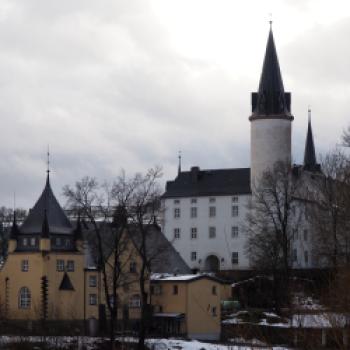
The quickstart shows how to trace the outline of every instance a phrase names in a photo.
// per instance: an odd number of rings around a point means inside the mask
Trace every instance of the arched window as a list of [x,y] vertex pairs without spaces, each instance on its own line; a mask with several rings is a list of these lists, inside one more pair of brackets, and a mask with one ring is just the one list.
[[19,302],[18,307],[21,309],[26,309],[30,308],[31,304],[31,295],[30,290],[26,287],[22,287],[19,292]]

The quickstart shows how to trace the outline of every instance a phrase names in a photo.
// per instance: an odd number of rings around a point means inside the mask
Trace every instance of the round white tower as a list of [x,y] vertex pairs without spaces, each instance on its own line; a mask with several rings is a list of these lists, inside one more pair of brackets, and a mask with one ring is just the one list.
[[292,122],[294,118],[291,113],[290,107],[291,103],[291,97],[290,93],[285,93],[272,32],[272,29],[270,29],[259,87],[258,93],[252,93],[252,114],[249,118],[251,125],[251,188],[254,189],[259,179],[266,171],[271,170],[277,161],[281,161],[291,163],[291,140]]

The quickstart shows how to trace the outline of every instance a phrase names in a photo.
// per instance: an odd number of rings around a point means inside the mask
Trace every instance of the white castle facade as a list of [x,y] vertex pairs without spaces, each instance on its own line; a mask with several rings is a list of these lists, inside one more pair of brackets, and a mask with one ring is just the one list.
[[[272,168],[277,161],[291,163],[291,145],[293,116],[291,112],[291,94],[284,91],[284,88],[272,32],[270,29],[258,92],[252,94],[252,113],[249,118],[251,129],[250,137],[251,149],[251,168],[202,170],[198,167],[192,167],[190,171],[181,171],[180,164],[178,174],[174,181],[168,181],[162,199],[164,211],[162,228],[165,235],[173,244],[175,248],[190,267],[196,270],[250,270],[249,260],[245,252],[246,237],[242,228],[245,223],[248,202],[251,197],[251,192],[257,179],[267,170]],[[292,248],[293,264],[295,268],[313,268],[313,262],[311,248],[311,235],[307,222],[307,218],[303,218],[303,222],[295,235]],[[311,172],[320,168],[316,161],[315,152],[310,121],[309,121],[305,151],[304,164],[298,167],[299,171]]]

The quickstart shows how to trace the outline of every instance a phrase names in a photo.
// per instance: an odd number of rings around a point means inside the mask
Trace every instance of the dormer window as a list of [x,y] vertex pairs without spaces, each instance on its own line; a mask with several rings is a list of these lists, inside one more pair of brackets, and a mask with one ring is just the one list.
[[28,238],[23,238],[22,242],[23,244],[23,246],[28,246]]
[[56,238],[55,242],[57,246],[61,246],[62,244],[62,240],[59,236],[58,238]]

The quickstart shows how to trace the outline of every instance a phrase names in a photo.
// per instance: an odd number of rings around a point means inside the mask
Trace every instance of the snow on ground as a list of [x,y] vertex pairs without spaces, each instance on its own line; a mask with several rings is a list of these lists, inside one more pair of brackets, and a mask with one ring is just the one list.
[[[252,347],[251,346],[247,346],[228,344],[216,344],[199,341],[194,340],[192,341],[173,339],[150,339],[149,343],[152,347],[153,350],[203,350],[201,349],[210,350],[250,350],[257,349],[256,345]],[[282,347],[268,347],[264,349],[278,350],[288,350],[288,348]],[[265,348],[259,346],[259,349],[263,349]]]
[[[341,328],[345,327],[346,323],[346,316],[342,314],[336,313],[327,312],[311,314],[294,314],[292,317],[292,322],[288,319],[282,318],[272,313],[265,312],[263,313],[266,318],[262,317],[259,322],[250,322],[241,318],[248,313],[243,311],[242,311],[235,314],[232,314],[230,318],[227,319],[222,322],[224,324],[253,324],[265,326],[291,328],[289,327],[300,328],[314,328],[318,329],[327,328]],[[270,323],[269,317],[277,318],[276,320]],[[280,319],[280,322],[276,321]]]
[[[243,345],[234,345],[235,342],[242,344],[242,339],[233,339],[233,342],[228,344],[217,344],[194,340],[168,339],[165,338],[161,339],[149,339],[145,342],[151,350],[251,350],[259,348],[259,349],[282,350],[288,350],[288,348],[276,346],[274,347],[265,347],[264,344],[258,341],[253,342],[253,346]],[[68,348],[68,346],[78,342],[89,350],[94,350],[99,348],[99,344],[104,341],[108,341],[108,338],[78,337],[58,336],[56,337],[46,337],[45,341],[53,347],[53,349],[63,349]],[[0,348],[1,348],[12,343],[22,343],[26,342],[35,343],[40,343],[44,341],[44,337],[34,336],[27,337],[13,336],[0,336]],[[130,342],[137,342],[137,338],[131,337],[126,337],[124,338],[118,338],[119,341]]]

